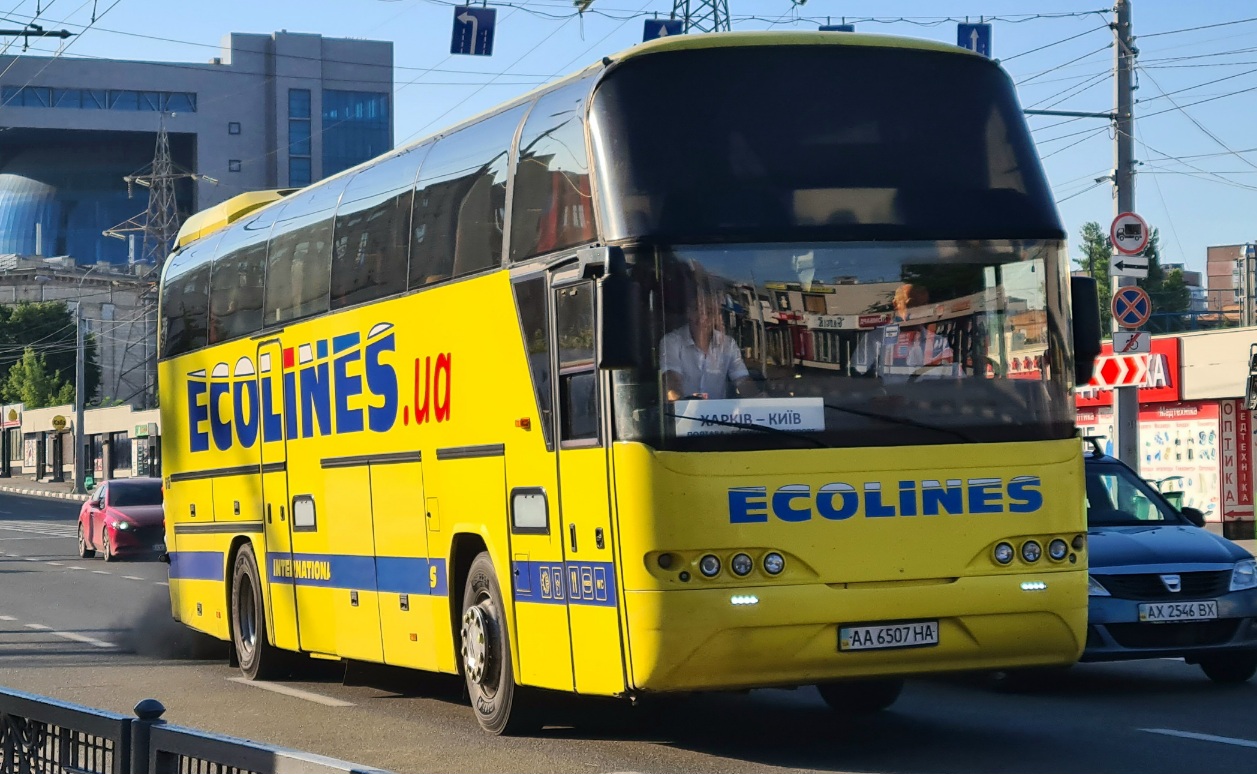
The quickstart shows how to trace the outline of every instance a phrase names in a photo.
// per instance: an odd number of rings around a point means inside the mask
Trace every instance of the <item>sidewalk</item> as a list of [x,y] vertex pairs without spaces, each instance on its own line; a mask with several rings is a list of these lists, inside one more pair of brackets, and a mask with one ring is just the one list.
[[70,500],[82,502],[88,499],[89,495],[77,495],[73,493],[73,484],[69,482],[58,483],[37,481],[30,478],[18,476],[19,477],[0,478],[0,492],[32,496]]

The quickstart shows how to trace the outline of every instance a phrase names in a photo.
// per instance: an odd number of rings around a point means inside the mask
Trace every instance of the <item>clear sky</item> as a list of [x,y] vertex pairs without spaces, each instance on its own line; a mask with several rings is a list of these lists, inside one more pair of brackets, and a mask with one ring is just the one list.
[[[208,60],[229,31],[267,33],[283,29],[329,36],[392,40],[395,54],[395,133],[398,144],[425,135],[641,40],[644,15],[671,11],[671,0],[594,0],[587,14],[577,16],[571,0],[523,0],[499,5],[493,57],[450,56],[452,2],[425,0],[0,0],[0,17],[27,22],[40,6],[39,24],[84,33],[68,40],[64,55],[183,62]],[[1257,241],[1257,2],[1246,0],[1132,0],[1139,61],[1136,115],[1137,159],[1136,210],[1161,231],[1162,259],[1203,271],[1206,245]],[[797,6],[790,0],[727,0],[736,29],[814,29],[823,19],[856,21],[858,31],[956,42],[956,18],[993,17],[993,52],[1017,82],[1023,107],[1100,111],[1113,109],[1111,6],[1083,0],[811,0]],[[1036,116],[1030,122],[1077,257],[1080,227],[1091,219],[1107,227],[1114,213],[1111,185],[1095,181],[1111,172],[1115,150],[1107,121]],[[818,98],[823,98],[822,74],[800,73],[800,78],[816,79]],[[58,42],[50,38],[31,47],[53,51]]]

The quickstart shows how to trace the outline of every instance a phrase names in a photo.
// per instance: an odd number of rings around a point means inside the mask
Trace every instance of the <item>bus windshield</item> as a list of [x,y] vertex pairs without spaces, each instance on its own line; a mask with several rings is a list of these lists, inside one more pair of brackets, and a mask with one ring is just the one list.
[[651,330],[649,364],[641,370],[616,372],[616,427],[621,440],[641,440],[664,448],[706,450],[816,446],[879,446],[1062,439],[1072,437],[1071,361],[1062,286],[1063,244],[1059,242],[942,242],[788,243],[690,246],[639,250],[635,263]]
[[596,90],[591,111],[591,131],[601,193],[602,224],[606,240],[653,239],[675,245],[712,242],[891,239],[1060,239],[1064,234],[1008,77],[993,63],[976,56],[856,45],[795,46],[672,51],[627,61],[610,70]]

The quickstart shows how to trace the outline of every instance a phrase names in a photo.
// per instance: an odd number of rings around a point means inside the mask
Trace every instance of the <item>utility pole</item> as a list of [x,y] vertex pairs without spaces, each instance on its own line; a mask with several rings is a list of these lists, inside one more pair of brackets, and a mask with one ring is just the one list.
[[81,298],[76,304],[76,351],[74,439],[75,447],[73,451],[74,469],[74,494],[85,494],[84,480],[85,476],[84,442],[85,374],[86,370],[82,304]]
[[[1133,44],[1131,0],[1116,0],[1114,31],[1116,40],[1115,51],[1115,166],[1114,175],[1115,197],[1115,215],[1135,211],[1134,168],[1135,163],[1134,126],[1134,82],[1135,50]],[[1139,471],[1139,407],[1137,386],[1115,387],[1113,404],[1114,448],[1117,457],[1124,463]],[[1112,276],[1112,288],[1115,295],[1120,287],[1137,284],[1133,277]],[[1111,329],[1116,332],[1122,329],[1114,318]]]

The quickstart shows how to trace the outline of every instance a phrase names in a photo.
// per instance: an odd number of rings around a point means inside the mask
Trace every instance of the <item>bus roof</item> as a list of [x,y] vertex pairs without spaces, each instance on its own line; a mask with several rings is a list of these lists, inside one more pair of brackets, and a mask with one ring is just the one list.
[[668,51],[759,46],[787,46],[836,45],[908,49],[976,56],[973,52],[958,46],[929,40],[889,35],[808,31],[741,31],[692,35],[669,36],[634,46],[610,57],[615,61],[622,61],[644,55]]
[[175,243],[176,250],[231,224],[250,212],[278,200],[297,189],[274,189],[248,192],[234,197],[192,215],[185,221],[178,233]]

